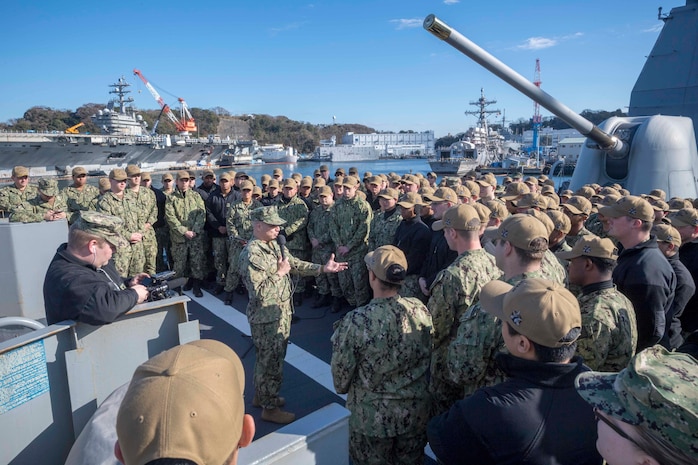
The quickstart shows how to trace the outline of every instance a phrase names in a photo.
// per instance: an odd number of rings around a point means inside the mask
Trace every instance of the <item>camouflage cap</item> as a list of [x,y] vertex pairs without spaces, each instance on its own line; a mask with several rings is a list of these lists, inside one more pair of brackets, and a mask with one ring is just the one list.
[[407,267],[407,261],[403,251],[396,247],[391,245],[386,245],[377,248],[365,256],[364,260],[369,269],[381,280],[392,283],[402,283],[405,279]]
[[626,196],[621,198],[614,204],[609,206],[605,206],[599,209],[599,213],[606,217],[617,218],[617,217],[626,216],[644,221],[652,222],[654,219],[654,211],[651,205],[646,200],[636,196]]
[[409,209],[415,206],[420,205],[424,205],[421,197],[418,193],[410,192],[405,194],[401,197],[397,203],[401,207]]
[[698,225],[698,210],[691,208],[683,208],[675,212],[669,213],[668,218],[675,227],[682,227],[686,226],[697,227]]
[[49,197],[53,197],[57,195],[59,191],[57,181],[53,179],[41,178],[38,182],[38,190],[43,194]]
[[12,177],[16,177],[19,178],[27,176],[29,176],[29,169],[23,166],[17,165],[19,166],[15,166],[12,170]]
[[562,232],[567,235],[571,229],[571,222],[568,216],[559,210],[547,210],[546,213],[553,223],[554,229]]
[[593,235],[584,235],[578,240],[570,251],[556,253],[556,256],[562,259],[567,260],[583,256],[600,258],[613,260],[617,260],[619,251],[613,241],[607,238],[603,238]]
[[521,249],[531,251],[537,251],[537,247],[533,247],[533,242],[538,239],[543,238],[547,241],[549,236],[545,225],[539,220],[528,214],[515,214],[504,220],[498,229],[498,239],[506,241]]
[[129,242],[118,233],[123,224],[123,220],[119,217],[107,215],[103,213],[94,211],[81,211],[79,217],[72,227],[102,238],[117,248],[121,248],[129,246]]
[[578,214],[591,215],[592,205],[589,199],[583,196],[579,195],[574,195],[565,203],[560,206],[565,209],[569,211],[574,214]]
[[451,207],[443,213],[442,219],[435,221],[432,225],[432,230],[437,231],[447,228],[452,228],[457,230],[476,231],[480,229],[481,223],[480,217],[477,210],[471,205],[462,204]]
[[109,174],[109,178],[110,180],[121,181],[125,181],[129,178],[125,170],[117,168],[111,170]]
[[260,207],[255,209],[250,212],[250,217],[252,221],[260,221],[266,224],[274,226],[280,226],[286,224],[286,221],[279,216],[276,206],[266,206],[264,207]]
[[130,177],[137,176],[141,174],[141,170],[138,166],[133,164],[129,164],[126,168],[126,172],[128,177]]
[[503,193],[500,198],[504,200],[513,200],[530,192],[530,188],[526,184],[522,182],[512,182],[507,184]]
[[381,190],[378,196],[379,198],[392,199],[396,200],[397,201],[399,197],[399,192],[397,189],[391,188],[387,188],[382,190]]
[[458,197],[454,190],[448,187],[440,187],[432,194],[425,194],[424,197],[427,200],[433,202],[441,202],[448,201],[454,203],[458,203]]
[[662,242],[674,244],[676,248],[680,247],[682,244],[682,240],[679,232],[672,225],[666,224],[657,224],[652,227],[651,234],[655,236],[658,242]]
[[71,175],[74,177],[82,175],[87,175],[87,171],[84,167],[80,166],[77,166],[72,169]]
[[664,347],[657,345],[639,352],[632,358],[627,368],[618,373],[585,372],[577,376],[575,385],[580,396],[595,408],[630,425],[642,426],[652,434],[658,436],[690,456],[698,455],[698,397],[695,392],[698,381],[698,371],[696,367],[696,360],[687,354],[667,351]]
[[319,188],[318,192],[318,196],[321,197],[323,196],[328,197],[333,197],[333,193],[331,188],[328,186],[324,185]]
[[520,281],[514,286],[503,281],[494,280],[485,285],[480,291],[480,300],[483,310],[507,323],[520,334],[545,347],[552,348],[559,348],[570,344],[575,341],[561,341],[573,328],[581,328],[582,322],[580,308],[576,297],[563,286],[548,280],[539,278],[528,278]]

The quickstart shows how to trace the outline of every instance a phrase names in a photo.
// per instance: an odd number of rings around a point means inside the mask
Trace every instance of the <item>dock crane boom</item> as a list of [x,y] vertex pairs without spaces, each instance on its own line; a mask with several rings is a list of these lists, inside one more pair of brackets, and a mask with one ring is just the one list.
[[177,98],[181,106],[181,115],[179,119],[175,116],[170,108],[164,101],[158,92],[138,69],[134,69],[134,75],[138,76],[143,82],[147,88],[161,107],[162,110],[172,122],[181,135],[186,136],[198,130],[194,119],[189,111],[188,107],[183,98]]

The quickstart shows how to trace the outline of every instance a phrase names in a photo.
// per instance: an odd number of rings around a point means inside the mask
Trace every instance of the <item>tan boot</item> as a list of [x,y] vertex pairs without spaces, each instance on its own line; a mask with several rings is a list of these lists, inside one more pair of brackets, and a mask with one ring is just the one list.
[[[279,396],[277,397],[276,397],[274,402],[274,406],[279,407],[283,407],[285,404],[285,398],[280,396]],[[261,404],[260,404],[258,395],[255,392],[252,403],[253,407],[261,407]]]
[[293,422],[295,419],[295,414],[288,412],[284,411],[277,407],[272,409],[264,408],[261,415],[261,419],[267,421],[279,424],[287,424]]

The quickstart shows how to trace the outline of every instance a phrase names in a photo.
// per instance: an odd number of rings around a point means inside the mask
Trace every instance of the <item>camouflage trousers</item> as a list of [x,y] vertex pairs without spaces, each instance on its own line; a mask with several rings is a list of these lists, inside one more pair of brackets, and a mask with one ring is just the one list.
[[[336,297],[341,297],[342,295],[341,287],[339,283],[339,279],[337,273],[321,273],[315,278],[318,294],[322,295],[326,295],[330,294]],[[312,262],[318,264],[326,264],[332,254],[333,253],[331,249],[323,249],[321,246],[312,250]]]
[[[308,277],[296,276],[291,277],[294,284],[293,291],[294,289],[294,293],[302,293],[305,291]],[[294,257],[304,261],[308,261],[310,257],[305,249],[288,249],[288,252]]]
[[244,247],[243,243],[237,240],[233,240],[228,242],[228,266],[225,281],[225,292],[231,292],[240,284],[239,261],[240,254]]
[[403,297],[413,297],[417,298],[426,303],[427,298],[422,292],[418,282],[419,276],[417,275],[407,275],[400,288],[399,295]]
[[129,277],[129,271],[132,253],[130,244],[127,246],[121,247],[114,253],[113,258],[115,266],[120,276],[125,277]]
[[464,398],[464,392],[462,387],[453,384],[449,381],[441,378],[438,374],[432,371],[429,384],[429,390],[432,400],[431,416],[437,416],[447,411],[455,402]]
[[131,244],[131,255],[127,272],[127,276],[134,276],[145,271],[145,258],[144,245],[143,240],[139,242]]
[[221,285],[225,283],[225,279],[228,272],[228,236],[223,237],[216,237],[212,238],[212,248],[214,265],[216,272],[216,282]]
[[194,239],[181,243],[173,242],[171,246],[172,250],[173,269],[178,277],[188,277],[196,279],[204,279],[206,273],[206,269],[204,249],[204,244],[198,235]]
[[343,295],[351,306],[356,307],[366,304],[371,299],[371,291],[368,282],[368,271],[364,259],[365,253],[356,253],[346,257],[335,257],[338,262],[347,261],[349,266],[347,270],[338,273],[339,281]]
[[144,269],[142,270],[150,275],[155,274],[157,267],[156,261],[157,247],[157,241],[153,227],[147,229],[143,237]]
[[350,429],[349,448],[350,455],[353,465],[423,465],[425,459],[424,448],[427,442],[426,430],[416,435],[403,435],[387,438],[367,436]]
[[155,228],[155,233],[157,245],[156,254],[156,272],[160,272],[172,269],[172,255],[170,243],[170,234],[168,225],[161,227]]
[[283,376],[283,365],[286,354],[290,332],[290,314],[282,316],[280,320],[268,323],[250,325],[251,334],[256,353],[253,378],[255,388],[261,407],[275,407],[274,401],[280,392]]

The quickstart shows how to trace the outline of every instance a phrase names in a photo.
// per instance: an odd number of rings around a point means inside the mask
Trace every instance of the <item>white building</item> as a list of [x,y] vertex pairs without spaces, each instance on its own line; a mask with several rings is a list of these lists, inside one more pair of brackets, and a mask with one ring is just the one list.
[[559,158],[564,159],[565,163],[576,163],[580,152],[586,140],[586,137],[568,137],[570,138],[565,138],[559,141],[557,147],[557,153]]
[[317,152],[320,158],[340,162],[351,161],[374,160],[382,158],[428,157],[434,155],[434,131],[429,131],[414,133],[384,133],[358,134],[351,132],[346,133],[343,137],[340,145],[333,145],[330,140],[321,142]]

